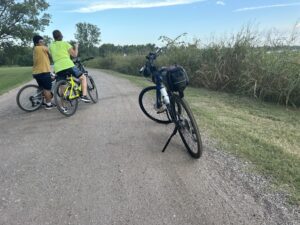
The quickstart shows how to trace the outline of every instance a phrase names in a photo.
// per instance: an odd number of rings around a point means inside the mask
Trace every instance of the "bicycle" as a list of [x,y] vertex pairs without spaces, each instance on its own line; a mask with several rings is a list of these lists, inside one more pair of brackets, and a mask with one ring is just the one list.
[[[58,110],[65,116],[70,116],[74,115],[77,109],[78,105],[78,98],[82,95],[82,90],[81,83],[79,79],[70,75],[66,80],[62,80],[57,82],[54,89],[54,100]],[[96,85],[93,78],[89,74],[82,63],[94,58],[90,57],[83,60],[78,59],[80,58],[75,59],[74,63],[87,79],[87,91],[93,103],[97,103],[98,99],[98,93]]]
[[[35,84],[30,84],[23,86],[18,92],[16,97],[16,101],[19,108],[27,112],[32,112],[37,110],[43,105],[45,101],[44,100],[43,89],[37,85]],[[55,77],[56,77],[54,73],[51,73],[52,81],[52,92],[53,94],[53,89],[55,85]]]
[[192,112],[188,104],[184,98],[184,90],[188,84],[189,80],[184,68],[178,65],[167,67],[163,67],[159,69],[156,67],[154,62],[162,50],[160,47],[155,53],[149,53],[146,57],[146,64],[140,69],[140,73],[144,75],[146,78],[150,78],[152,82],[157,85],[147,87],[142,90],[139,95],[139,104],[141,109],[146,116],[152,120],[159,123],[166,124],[174,123],[175,127],[173,131],[162,150],[164,152],[172,139],[178,132],[184,144],[190,155],[194,158],[200,158],[203,150],[201,138],[198,127]]

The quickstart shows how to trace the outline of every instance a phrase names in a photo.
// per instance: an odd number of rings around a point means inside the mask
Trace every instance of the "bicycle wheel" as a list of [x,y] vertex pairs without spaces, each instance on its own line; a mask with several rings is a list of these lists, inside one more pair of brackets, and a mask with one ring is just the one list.
[[88,76],[87,79],[87,90],[90,97],[93,102],[96,103],[98,102],[98,93],[96,85],[92,77],[90,76]]
[[77,109],[78,105],[78,98],[70,100],[69,97],[71,88],[71,84],[67,81],[66,80],[62,80],[58,82],[57,82],[54,88],[54,99],[58,110],[64,115],[69,117],[70,116],[74,115]]
[[202,150],[203,151],[201,138],[198,127],[191,110],[188,104],[185,100],[185,99],[178,97],[180,96],[175,96],[175,102],[177,103],[177,107],[179,106],[180,110],[176,110],[176,112],[179,122],[179,133],[182,140],[190,155],[194,158],[200,158],[202,154]]
[[141,109],[147,117],[151,118],[150,119],[159,123],[167,124],[171,123],[171,120],[167,110],[163,112],[159,113],[156,111],[154,107],[156,103],[156,87],[154,86],[149,86],[151,87],[147,87],[142,90],[139,96],[139,104]]
[[38,85],[30,84],[21,88],[18,93],[16,98],[17,104],[21,109],[27,112],[32,112],[40,108],[42,104],[43,100],[42,91],[39,87]]

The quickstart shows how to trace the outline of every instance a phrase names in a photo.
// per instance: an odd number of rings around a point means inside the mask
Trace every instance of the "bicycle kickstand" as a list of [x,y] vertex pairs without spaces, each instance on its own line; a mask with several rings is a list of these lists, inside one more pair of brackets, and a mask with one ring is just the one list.
[[166,152],[165,151],[170,142],[173,137],[174,136],[175,136],[178,131],[178,126],[175,126],[175,127],[171,135],[165,145],[162,151],[162,152]]

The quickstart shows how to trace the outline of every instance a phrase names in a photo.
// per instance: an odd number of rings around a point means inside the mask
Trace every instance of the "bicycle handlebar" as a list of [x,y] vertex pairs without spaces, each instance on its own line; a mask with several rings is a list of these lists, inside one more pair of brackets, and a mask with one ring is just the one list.
[[88,61],[92,59],[94,59],[94,57],[90,57],[80,60],[80,58],[78,57],[72,60],[74,61],[72,62],[77,63],[82,63],[86,61]]

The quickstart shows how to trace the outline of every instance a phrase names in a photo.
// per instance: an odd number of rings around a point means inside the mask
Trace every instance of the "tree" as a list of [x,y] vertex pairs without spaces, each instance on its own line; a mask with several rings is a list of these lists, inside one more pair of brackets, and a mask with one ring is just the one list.
[[47,35],[43,35],[44,44],[47,46],[51,45],[49,44],[53,41],[53,37],[52,39],[51,37]]
[[100,35],[101,33],[99,28],[95,25],[87,23],[78,23],[76,24],[76,28],[75,39],[78,41],[79,45],[79,51],[82,57],[82,55],[96,54],[96,50],[95,48],[100,42]]
[[50,5],[44,0],[23,0],[25,1],[17,0],[0,0],[0,47],[5,43],[10,43],[12,44],[20,42],[24,43],[28,43],[28,41],[31,41],[33,34],[39,31],[43,31],[45,26],[49,25],[50,19],[50,15],[46,13],[42,14]]

